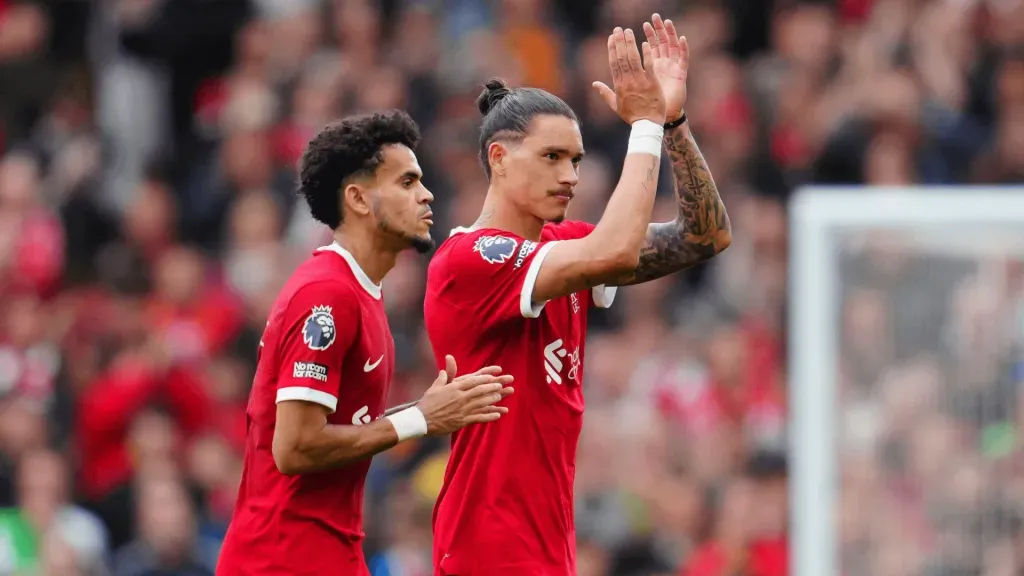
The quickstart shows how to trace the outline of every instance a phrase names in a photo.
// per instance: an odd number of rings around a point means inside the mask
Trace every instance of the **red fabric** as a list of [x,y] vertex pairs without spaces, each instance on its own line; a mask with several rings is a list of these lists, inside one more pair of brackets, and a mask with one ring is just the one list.
[[553,241],[585,237],[594,227],[586,223],[569,221],[545,226],[537,243],[501,230],[483,229],[453,235],[441,245],[429,266],[424,311],[425,322],[438,366],[444,366],[444,354],[454,355],[462,372],[496,364],[515,377],[516,393],[502,401],[510,410],[500,421],[486,426],[470,426],[452,434],[452,451],[434,513],[434,558],[436,575],[485,576],[552,576],[576,573],[572,494],[577,443],[583,420],[583,370],[589,305],[608,305],[608,301],[587,290],[552,300],[542,306],[531,305],[534,279]]
[[220,576],[322,574],[369,576],[363,555],[363,507],[365,480],[370,464],[370,458],[341,467],[314,473],[287,475],[280,473],[272,452],[278,401],[304,401],[322,404],[331,411],[326,420],[333,425],[364,425],[382,416],[395,363],[394,344],[383,301],[349,254],[336,245],[320,252],[297,269],[275,300],[262,339],[248,409],[249,420],[244,466],[233,517],[222,549],[217,572]]
[[15,244],[10,278],[16,291],[27,291],[42,297],[52,296],[58,285],[64,267],[64,236],[60,221],[50,213],[40,210],[29,213],[21,223],[18,239]]
[[132,462],[127,439],[128,430],[136,414],[151,402],[158,401],[169,411],[186,438],[204,430],[211,415],[210,405],[199,378],[188,368],[174,368],[165,374],[155,371],[145,358],[139,356],[124,358],[95,380],[82,394],[79,401],[78,440],[82,458],[80,478],[81,488],[87,496],[97,498],[131,478]]
[[810,149],[802,134],[794,126],[779,126],[774,129],[770,136],[770,148],[772,157],[780,164],[786,167],[800,166],[807,160],[810,153]]
[[149,303],[146,312],[149,323],[154,332],[162,332],[176,355],[185,359],[198,359],[207,358],[218,353],[233,340],[244,321],[237,299],[226,291],[210,288],[192,306],[180,307],[168,302],[154,300]]
[[659,375],[655,376],[654,395],[656,406],[664,415],[679,423],[692,433],[698,434],[710,432],[723,422],[751,424],[769,434],[783,423],[786,411],[785,394],[777,377],[780,371],[782,350],[778,335],[756,321],[747,320],[742,325],[746,360],[738,386],[715,382],[707,372],[682,369],[673,363],[666,364]]
[[98,498],[127,480],[131,473],[130,459],[125,439],[132,418],[154,395],[159,385],[159,379],[142,358],[131,358],[120,362],[107,372],[98,377],[80,397],[78,410],[77,435],[81,457],[81,470],[79,476],[82,491],[89,497]]
[[723,547],[716,543],[710,543],[698,548],[680,572],[680,576],[788,576],[788,546],[785,539],[754,542],[745,550],[745,558],[738,560],[742,567],[737,570],[736,565],[730,566],[735,570],[729,572],[728,557]]
[[274,156],[280,163],[286,166],[295,166],[299,162],[308,142],[316,132],[312,130],[301,126],[295,123],[287,123],[276,128],[272,133],[271,138]]
[[874,0],[840,0],[839,5],[839,14],[844,23],[851,24],[862,22],[868,18],[874,6]]

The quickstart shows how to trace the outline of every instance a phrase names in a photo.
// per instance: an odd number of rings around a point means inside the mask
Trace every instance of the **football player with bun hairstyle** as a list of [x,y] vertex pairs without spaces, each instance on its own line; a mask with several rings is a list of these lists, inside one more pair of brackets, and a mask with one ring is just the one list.
[[[480,158],[490,183],[480,216],[471,227],[456,229],[437,251],[429,266],[425,307],[426,326],[439,366],[444,364],[444,354],[456,354],[466,366],[500,365],[517,380],[517,393],[501,403],[512,411],[493,425],[468,427],[452,435],[452,452],[434,514],[434,567],[436,575],[481,576],[568,576],[576,573],[573,489],[576,450],[584,406],[582,379],[588,308],[611,305],[616,287],[645,282],[703,262],[727,248],[731,240],[729,219],[709,171],[687,125],[684,110],[689,49],[672,24],[655,15],[644,27],[643,58],[631,30],[615,29],[607,44],[614,88],[595,82],[599,94],[632,128],[620,179],[597,226],[567,219],[584,153],[577,115],[562,99],[537,88],[512,88],[500,80],[488,81],[478,103],[484,117],[480,137]],[[663,148],[671,160],[679,209],[672,222],[650,224]]]
[[419,141],[419,129],[407,114],[396,111],[347,118],[326,127],[311,141],[301,163],[300,189],[314,218],[333,229],[334,242],[319,249],[291,275],[272,307],[259,349],[257,368],[247,412],[248,430],[243,474],[234,515],[223,546],[217,573],[224,576],[277,575],[369,574],[362,552],[362,507],[364,486],[371,456],[406,440],[427,435],[444,435],[469,424],[493,423],[509,411],[494,404],[510,394],[512,378],[493,365],[459,378],[451,355],[418,404],[386,414],[384,404],[395,368],[395,350],[383,303],[381,280],[395,264],[398,253],[411,247],[422,252],[431,249],[431,194],[421,182],[422,173],[414,151]]

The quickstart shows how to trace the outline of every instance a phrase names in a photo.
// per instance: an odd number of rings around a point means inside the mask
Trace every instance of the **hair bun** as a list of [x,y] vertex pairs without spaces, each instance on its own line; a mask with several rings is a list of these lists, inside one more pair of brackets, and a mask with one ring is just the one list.
[[510,87],[505,81],[499,78],[493,78],[486,83],[482,92],[477,100],[478,107],[481,113],[486,116],[491,109],[501,100],[511,92]]

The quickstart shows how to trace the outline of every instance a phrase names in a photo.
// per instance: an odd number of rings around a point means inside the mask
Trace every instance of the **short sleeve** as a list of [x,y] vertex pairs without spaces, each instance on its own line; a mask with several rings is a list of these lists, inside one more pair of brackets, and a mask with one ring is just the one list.
[[[564,223],[549,227],[553,234],[560,239],[577,239],[586,237],[594,230],[595,225],[587,222],[579,221],[565,221]],[[612,305],[617,291],[617,287],[611,286],[600,285],[594,287],[591,291],[591,300],[594,306],[601,308],[608,308]]]
[[479,315],[491,321],[498,321],[516,318],[537,318],[544,308],[544,303],[536,304],[532,303],[533,288],[542,263],[557,241],[535,242],[495,231],[481,235],[468,234],[455,240],[448,254],[447,267],[452,280],[448,283],[446,292],[463,306],[473,309]]
[[359,314],[358,301],[345,286],[327,282],[320,282],[300,288],[282,312],[279,329],[279,359],[276,402],[299,400],[321,404],[334,413],[337,405],[343,359],[358,333]]

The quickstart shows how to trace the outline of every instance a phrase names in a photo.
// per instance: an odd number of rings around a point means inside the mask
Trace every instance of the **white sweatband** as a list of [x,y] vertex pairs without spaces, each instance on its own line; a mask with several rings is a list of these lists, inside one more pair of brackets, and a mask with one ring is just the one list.
[[421,437],[427,435],[428,427],[425,417],[418,407],[414,406],[385,417],[391,422],[397,433],[400,442],[413,438]]
[[627,154],[634,153],[641,153],[650,154],[660,159],[664,134],[664,127],[644,118],[633,123],[627,149]]

